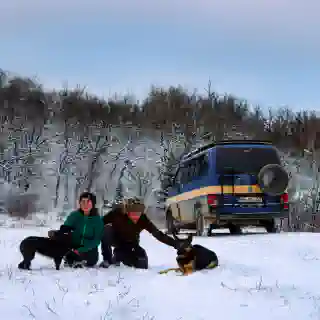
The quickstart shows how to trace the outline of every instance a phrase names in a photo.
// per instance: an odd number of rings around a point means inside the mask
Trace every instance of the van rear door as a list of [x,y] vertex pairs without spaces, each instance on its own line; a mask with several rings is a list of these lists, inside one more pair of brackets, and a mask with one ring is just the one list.
[[227,192],[219,200],[220,210],[230,212],[230,207],[232,207],[232,211],[247,212],[271,212],[280,210],[281,196],[269,196],[263,193],[257,194],[253,193],[254,188],[257,184],[257,178],[258,174],[263,167],[268,164],[281,164],[281,160],[275,147],[263,145],[226,145],[224,146],[218,146],[216,152],[216,171],[219,183],[217,184],[228,186],[243,186],[243,192],[239,193]]

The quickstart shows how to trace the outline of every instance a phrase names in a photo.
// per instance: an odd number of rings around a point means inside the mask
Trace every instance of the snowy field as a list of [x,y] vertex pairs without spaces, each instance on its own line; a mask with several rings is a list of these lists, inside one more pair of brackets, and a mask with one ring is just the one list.
[[28,319],[51,320],[49,319],[134,320],[211,320],[217,317],[224,320],[253,319],[286,319],[295,320],[320,319],[320,234],[294,234],[230,236],[209,238],[195,238],[194,243],[202,244],[216,251],[220,258],[221,265],[218,269],[195,274],[188,277],[179,277],[174,274],[160,275],[156,272],[166,268],[175,266],[175,251],[157,242],[147,234],[142,234],[142,245],[148,250],[151,270],[139,271],[124,267],[106,269],[76,270],[64,269],[57,271],[53,269],[53,263],[43,257],[37,256],[33,264],[33,271],[19,271],[16,266],[21,259],[18,249],[19,242],[27,235],[46,235],[48,229],[42,228],[22,228],[0,228],[0,319],[24,320]]

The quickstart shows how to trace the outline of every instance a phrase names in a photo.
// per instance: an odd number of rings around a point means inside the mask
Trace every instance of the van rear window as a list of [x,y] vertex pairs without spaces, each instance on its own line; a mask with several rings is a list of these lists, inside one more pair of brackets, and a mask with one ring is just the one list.
[[230,170],[234,170],[234,173],[243,173],[258,174],[262,167],[268,164],[281,164],[278,154],[274,148],[270,148],[240,147],[234,147],[236,148],[228,147],[217,147],[216,156],[216,172],[219,174],[225,173]]

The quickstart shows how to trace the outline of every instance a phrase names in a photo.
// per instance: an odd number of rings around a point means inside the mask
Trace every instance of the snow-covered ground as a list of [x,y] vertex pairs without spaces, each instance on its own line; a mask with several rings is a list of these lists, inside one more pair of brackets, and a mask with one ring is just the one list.
[[33,228],[0,228],[0,319],[24,320],[29,319],[55,319],[128,320],[132,319],[141,320],[194,320],[219,318],[224,320],[251,319],[288,319],[293,320],[320,319],[320,249],[319,245],[320,235],[307,233],[267,235],[268,234],[206,238],[195,238],[194,243],[202,244],[216,251],[220,258],[221,266],[217,269],[196,274],[186,277],[180,277],[173,274],[159,275],[158,271],[175,265],[175,250],[159,243],[147,234],[142,234],[142,244],[148,252],[150,261],[150,270],[134,270],[124,267],[106,269],[77,270],[63,269],[56,272],[51,261],[38,255],[34,261],[32,271],[18,271],[16,266],[20,259],[18,248],[20,241],[27,235],[46,235],[47,229],[43,227]]

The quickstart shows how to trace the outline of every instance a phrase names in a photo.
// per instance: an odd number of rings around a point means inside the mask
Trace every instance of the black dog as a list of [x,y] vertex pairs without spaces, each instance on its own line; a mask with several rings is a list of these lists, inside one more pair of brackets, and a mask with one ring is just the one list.
[[58,237],[48,238],[50,237],[43,237],[31,236],[26,238],[21,242],[20,246],[20,250],[23,257],[23,261],[19,263],[18,268],[30,270],[31,262],[34,258],[36,253],[40,254],[53,259],[55,266],[56,270],[59,270],[62,262],[63,258],[73,253],[72,251],[71,238],[71,233],[69,234],[63,234]]

